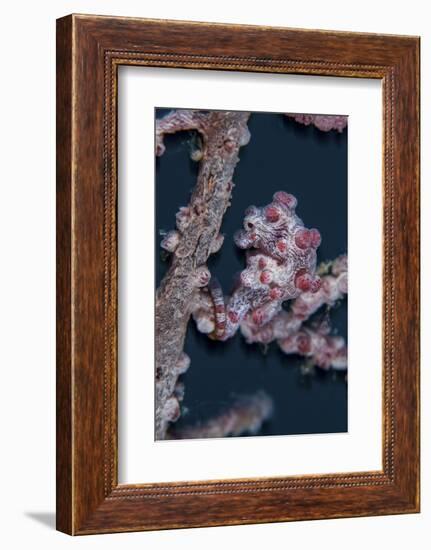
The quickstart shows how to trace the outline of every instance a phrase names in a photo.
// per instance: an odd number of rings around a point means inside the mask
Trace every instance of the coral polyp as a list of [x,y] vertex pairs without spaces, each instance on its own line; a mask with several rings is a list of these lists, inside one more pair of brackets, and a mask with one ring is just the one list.
[[326,115],[304,114],[300,114],[286,113],[286,116],[293,119],[296,122],[307,126],[311,124],[321,131],[326,132],[333,130],[335,130],[340,133],[347,127],[348,117],[341,115]]

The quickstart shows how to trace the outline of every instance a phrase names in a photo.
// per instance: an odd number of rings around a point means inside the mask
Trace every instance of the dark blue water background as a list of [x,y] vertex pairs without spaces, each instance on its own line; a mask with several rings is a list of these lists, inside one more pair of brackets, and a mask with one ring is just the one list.
[[[217,277],[226,293],[230,290],[235,274],[245,268],[244,253],[236,248],[233,241],[233,233],[242,226],[244,211],[251,204],[261,206],[269,203],[275,191],[284,190],[295,195],[298,200],[297,212],[307,227],[317,227],[322,234],[322,243],[318,251],[318,261],[331,259],[347,251],[347,129],[341,134],[334,131],[324,133],[311,126],[305,127],[280,114],[264,113],[252,113],[248,124],[251,134],[250,144],[240,150],[240,161],[235,171],[232,205],[226,212],[222,227],[225,240],[221,251],[209,259],[208,263],[211,273]],[[184,349],[191,359],[191,367],[183,377],[186,389],[181,424],[193,424],[221,412],[236,396],[263,389],[274,399],[275,409],[273,417],[263,427],[261,435],[275,435],[343,432],[347,431],[347,386],[344,373],[326,372],[316,369],[310,374],[304,374],[301,368],[305,361],[300,357],[284,355],[273,342],[265,352],[259,345],[247,345],[239,333],[228,342],[214,342],[196,330],[190,321]],[[192,132],[181,132],[165,138],[166,152],[156,163],[156,285],[160,283],[168,267],[168,263],[160,252],[161,231],[173,229],[178,207],[187,205],[197,177],[198,165],[189,156],[195,137]],[[331,311],[331,319],[334,330],[347,338],[347,299],[339,307]],[[156,109],[156,117],[164,116],[171,109]]]

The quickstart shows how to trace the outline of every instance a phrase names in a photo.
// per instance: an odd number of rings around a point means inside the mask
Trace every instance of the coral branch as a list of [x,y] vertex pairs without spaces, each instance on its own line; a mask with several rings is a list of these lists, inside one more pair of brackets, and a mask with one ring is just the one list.
[[273,411],[273,403],[271,398],[262,390],[253,395],[239,397],[233,405],[218,416],[199,424],[182,428],[173,427],[171,432],[167,436],[176,439],[211,438],[219,438],[229,436],[237,436],[245,434],[254,435],[259,432],[264,422],[269,419]]
[[247,126],[249,112],[203,112],[178,110],[157,121],[156,132],[156,155],[162,155],[164,151],[163,136],[167,133],[193,128],[199,131],[202,139],[202,147],[198,178],[188,206],[180,208],[176,218],[177,229],[168,233],[163,242],[163,247],[172,253],[171,265],[156,293],[156,327],[155,342],[156,358],[155,439],[164,439],[169,422],[176,421],[180,413],[176,389],[179,375],[188,368],[189,360],[182,350],[192,307],[200,288],[208,284],[211,276],[205,264],[209,255],[220,247],[222,241],[219,232],[223,217],[229,203],[233,186],[232,179],[240,147],[247,144],[250,136]]
[[188,110],[174,110],[161,119],[156,120],[156,133],[155,137],[156,151],[155,150],[157,156],[161,156],[165,152],[164,137],[165,134],[172,134],[180,131],[189,130],[198,130],[201,134],[205,136],[208,123],[208,116],[204,113],[198,111]]
[[277,340],[278,345],[283,352],[287,354],[296,354],[301,355],[309,359],[311,364],[327,370],[332,367],[337,370],[345,370],[347,367],[347,350],[344,340],[341,336],[336,336],[330,335],[330,323],[323,321],[315,327],[304,327],[285,338]]
[[286,113],[286,116],[294,120],[299,123],[307,126],[311,124],[320,130],[326,132],[333,130],[337,130],[340,134],[347,126],[348,121],[348,117],[341,115],[324,115],[302,114]]

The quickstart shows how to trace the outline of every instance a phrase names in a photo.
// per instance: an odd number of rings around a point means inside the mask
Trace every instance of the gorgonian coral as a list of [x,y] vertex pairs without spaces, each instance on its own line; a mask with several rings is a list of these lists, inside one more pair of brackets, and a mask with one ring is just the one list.
[[311,364],[326,370],[332,367],[337,370],[345,370],[347,367],[347,350],[343,336],[330,335],[331,327],[329,321],[322,321],[311,326],[304,326],[285,337],[277,340],[280,349],[286,354],[294,354],[301,355],[309,360]]
[[249,113],[245,112],[196,111],[176,110],[156,122],[156,155],[161,156],[165,149],[163,139],[165,134],[186,130],[196,130],[201,138],[200,161],[197,182],[188,205],[181,208],[176,217],[176,229],[171,231],[163,241],[163,247],[170,252],[172,257],[169,269],[157,290],[155,307],[156,319],[155,343],[156,367],[155,401],[156,405],[155,428],[156,439],[164,439],[169,423],[178,419],[180,408],[176,387],[179,375],[187,369],[189,362],[183,351],[185,335],[191,312],[191,306],[200,288],[205,286],[211,278],[206,264],[208,257],[221,246],[220,227],[231,197],[233,172],[238,160],[239,149],[247,143],[250,137],[247,125]]
[[286,116],[292,119],[301,124],[308,126],[311,124],[320,130],[326,132],[333,130],[335,130],[340,133],[347,127],[348,117],[341,115],[326,115],[306,114],[302,114],[286,113]]
[[[328,319],[310,322],[310,318],[323,304],[330,308],[347,293],[347,256],[341,256],[323,267],[316,268],[317,252],[322,237],[316,228],[307,228],[296,213],[297,199],[282,189],[274,194],[272,202],[263,207],[251,206],[246,210],[242,228],[234,236],[235,244],[245,252],[246,267],[240,274],[230,295],[226,296],[217,280],[212,277],[206,264],[208,257],[222,248],[224,237],[219,233],[223,216],[230,203],[233,186],[232,178],[240,147],[246,145],[250,137],[247,124],[250,114],[237,112],[176,110],[156,122],[156,156],[165,152],[164,135],[185,130],[195,130],[200,134],[199,147],[190,154],[199,164],[198,180],[188,205],[180,208],[176,216],[176,228],[166,233],[160,246],[171,255],[170,266],[156,294],[156,439],[192,437],[219,437],[244,433],[256,433],[263,421],[271,415],[273,408],[272,398],[261,392],[242,398],[230,408],[202,424],[168,432],[169,425],[180,417],[184,386],[178,378],[189,368],[190,360],[183,350],[186,329],[191,314],[199,331],[218,341],[224,341],[234,336],[238,329],[248,343],[268,344],[274,340],[285,354],[300,354],[320,368],[346,369],[347,365],[347,349],[343,338],[332,334]],[[313,124],[322,131],[336,130],[341,132],[347,124],[347,117],[315,115],[287,115],[304,124]]]
[[263,391],[259,391],[254,394],[248,395],[244,395],[237,397],[231,406],[227,407],[217,415],[203,422],[181,428],[175,428],[169,436],[176,439],[213,438],[217,438],[229,436],[236,436],[245,434],[254,435],[258,433],[262,426],[263,422],[269,418],[273,411],[273,403],[271,398]]

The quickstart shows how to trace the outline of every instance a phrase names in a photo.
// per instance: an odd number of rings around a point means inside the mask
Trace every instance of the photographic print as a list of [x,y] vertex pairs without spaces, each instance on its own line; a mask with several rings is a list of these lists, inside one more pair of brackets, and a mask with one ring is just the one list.
[[156,215],[155,440],[332,433],[347,431],[347,156],[348,117],[344,115],[252,112],[171,108],[156,108],[155,113],[155,205]]
[[411,513],[420,512],[419,272],[420,246],[419,202],[420,37],[83,15],[73,14],[57,20],[57,461],[57,530],[73,535]]

